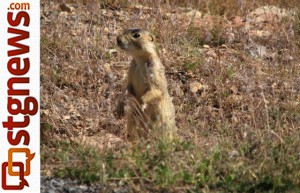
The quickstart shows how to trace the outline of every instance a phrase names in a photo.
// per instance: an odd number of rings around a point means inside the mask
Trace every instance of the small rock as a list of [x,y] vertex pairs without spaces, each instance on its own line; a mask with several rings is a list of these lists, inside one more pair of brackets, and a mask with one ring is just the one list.
[[197,20],[202,19],[203,15],[202,12],[195,10],[190,10],[192,11],[188,11],[188,12],[184,14],[189,18],[187,19],[192,19],[192,18]]
[[75,8],[70,6],[71,5],[69,5],[65,3],[64,3],[60,5],[61,10],[64,12],[66,12],[70,13],[75,11]]
[[65,115],[67,116],[63,116],[64,121],[65,120],[68,120],[72,117],[69,115]]
[[203,48],[209,49],[211,47],[208,45],[203,45]]
[[271,32],[264,30],[251,30],[250,33],[251,36],[261,37],[262,38],[266,38],[270,36],[271,34]]
[[246,45],[245,49],[251,56],[256,58],[263,57],[267,56],[268,55],[267,50],[268,49],[264,46],[255,44],[248,44],[250,45]]
[[193,93],[197,93],[202,87],[203,89],[203,85],[199,82],[194,81],[196,82],[191,82],[189,85],[190,91]]
[[115,49],[109,49],[106,51],[110,54],[114,54],[117,53],[117,50]]
[[228,42],[228,43],[232,43],[236,38],[235,39],[235,34],[231,32],[227,32],[226,34]]
[[71,30],[70,33],[72,36],[77,36],[77,30]]
[[230,91],[234,94],[237,94],[238,92],[238,88],[234,85],[230,87]]
[[236,16],[235,18],[234,16],[233,22],[234,26],[239,27],[239,26],[243,25],[243,22],[240,16]]
[[265,56],[267,53],[266,49],[267,51],[267,48],[265,46],[257,45],[256,48],[259,56]]
[[248,135],[246,131],[243,132],[243,137],[244,139],[247,138]]
[[238,151],[234,150],[233,149],[230,153],[229,151],[229,159],[231,159],[235,157],[239,156],[239,155]]
[[58,16],[64,18],[68,16],[68,12],[62,11],[64,12],[60,12]]
[[104,65],[103,63],[103,68],[106,73],[108,74],[112,73],[111,68],[109,63],[105,63]]
[[223,49],[228,49],[228,46],[224,44],[222,44],[220,48]]
[[115,49],[107,49],[105,52],[105,56],[108,58],[110,58],[117,53],[117,50]]
[[50,110],[48,109],[44,109],[46,110],[41,110],[41,114],[44,115],[49,115],[50,114]]
[[205,55],[207,55],[209,57],[213,58],[217,58],[217,54],[216,54],[215,50],[211,49],[207,51],[206,50]]
[[103,30],[105,33],[110,33],[112,31],[106,27],[104,27]]

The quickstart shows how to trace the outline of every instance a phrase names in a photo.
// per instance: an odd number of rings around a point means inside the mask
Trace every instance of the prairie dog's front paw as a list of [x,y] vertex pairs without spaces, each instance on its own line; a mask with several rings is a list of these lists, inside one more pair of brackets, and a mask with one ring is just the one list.
[[147,103],[146,105],[145,103],[141,105],[142,112],[143,110],[144,112],[147,107]]

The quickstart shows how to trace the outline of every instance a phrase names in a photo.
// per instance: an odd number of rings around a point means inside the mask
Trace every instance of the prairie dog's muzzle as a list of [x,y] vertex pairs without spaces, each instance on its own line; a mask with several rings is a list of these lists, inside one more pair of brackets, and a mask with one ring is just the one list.
[[125,37],[119,36],[117,38],[117,44],[121,49],[126,50],[128,42]]

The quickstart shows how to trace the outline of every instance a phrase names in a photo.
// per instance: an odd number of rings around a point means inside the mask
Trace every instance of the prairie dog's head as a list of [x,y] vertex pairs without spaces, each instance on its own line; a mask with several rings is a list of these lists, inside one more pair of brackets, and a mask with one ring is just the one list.
[[120,34],[117,38],[117,45],[122,49],[131,55],[136,56],[141,56],[155,54],[156,52],[156,47],[154,41],[154,36],[149,32],[143,29],[125,29],[122,34]]

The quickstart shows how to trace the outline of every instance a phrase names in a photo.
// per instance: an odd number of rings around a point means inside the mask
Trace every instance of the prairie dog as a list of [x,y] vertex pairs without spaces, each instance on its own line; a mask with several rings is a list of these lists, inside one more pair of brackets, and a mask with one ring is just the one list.
[[[140,138],[147,138],[152,135],[159,138],[173,139],[176,135],[177,128],[175,124],[175,109],[170,96],[168,92],[167,83],[165,76],[165,70],[157,53],[153,35],[147,31],[142,29],[125,29],[122,34],[117,37],[117,44],[120,48],[133,57],[133,59],[130,64],[128,75],[128,80],[126,88],[127,96],[129,99],[129,111],[127,115],[127,127],[128,137],[130,141],[134,141]],[[124,112],[124,103],[121,99],[117,110],[119,115]]]

